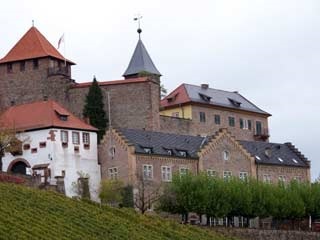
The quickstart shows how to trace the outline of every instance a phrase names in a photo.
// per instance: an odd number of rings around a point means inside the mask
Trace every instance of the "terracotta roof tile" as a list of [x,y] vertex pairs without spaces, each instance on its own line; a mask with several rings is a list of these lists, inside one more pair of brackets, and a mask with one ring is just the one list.
[[[7,128],[13,128],[18,131],[24,131],[45,128],[52,127],[84,130],[91,131],[97,131],[97,129],[81,120],[68,111],[60,105],[54,101],[51,100],[47,101],[40,101],[32,103],[14,106],[13,106],[8,109],[2,114],[0,116],[0,121],[1,125]],[[67,120],[62,120],[59,116],[67,116]]]
[[[65,59],[51,43],[39,32],[37,28],[31,27],[27,32],[16,44],[8,53],[5,57],[0,60],[0,63],[12,62],[17,61],[23,60],[50,56],[64,61]],[[65,60],[71,64],[75,64],[72,61]]]

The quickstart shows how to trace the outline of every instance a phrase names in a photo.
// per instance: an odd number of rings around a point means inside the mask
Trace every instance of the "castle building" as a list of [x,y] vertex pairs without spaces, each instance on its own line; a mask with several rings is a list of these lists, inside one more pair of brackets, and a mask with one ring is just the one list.
[[54,186],[61,185],[65,194],[70,197],[77,195],[74,185],[78,183],[79,178],[84,177],[88,175],[91,195],[92,199],[97,200],[100,183],[100,165],[98,164],[97,145],[97,129],[83,122],[59,104],[51,100],[46,101],[39,101],[10,107],[0,115],[1,128],[14,129],[17,133],[17,137],[21,142],[21,149],[14,152],[6,152],[2,160],[3,163],[2,170],[6,172],[29,175],[40,176],[42,181],[39,184]]
[[[139,174],[156,183],[170,180],[174,172],[185,173],[189,171],[196,174],[203,171],[210,175],[214,175],[226,178],[233,176],[242,178],[251,177],[270,182],[297,180],[302,181],[310,181],[310,162],[291,144],[269,143],[269,132],[268,119],[271,115],[254,104],[237,92],[231,92],[209,88],[208,83],[197,86],[189,84],[182,84],[160,102],[160,79],[161,75],[152,60],[140,37],[122,80],[98,81],[103,93],[105,110],[112,123],[99,146],[90,145],[90,150],[79,147],[80,154],[90,154],[87,158],[96,164],[95,157],[97,152],[99,158],[102,179],[118,178],[129,184],[136,184]],[[62,56],[35,27],[31,27],[25,34],[0,62],[0,112],[9,112],[22,106],[47,107],[56,118],[61,111],[75,119],[82,118],[85,101],[91,82],[78,83],[72,79],[71,68],[75,63]],[[68,145],[68,150],[63,148],[63,140],[49,145],[55,146],[61,154],[54,159],[61,161],[58,168],[53,168],[52,176],[60,175],[65,162],[68,168],[82,169],[82,157],[75,153],[75,144]],[[62,125],[45,125],[45,130],[30,147],[34,148],[43,141],[49,140],[48,129],[55,129],[62,134],[63,129],[82,132],[90,131],[90,139],[96,139],[94,129],[80,128],[60,122]],[[30,150],[26,149],[23,153],[26,158],[35,159],[28,165],[39,164],[48,164],[51,160],[46,160],[47,152],[38,161]],[[15,156],[7,154],[5,169],[15,172],[10,162],[14,161]],[[37,135],[39,128],[37,120],[33,118],[34,122],[30,122],[31,126],[37,125]],[[19,120],[22,124],[29,118],[21,115]],[[100,166],[93,165],[94,172],[89,173],[94,175]],[[100,183],[98,178],[93,181],[96,186]],[[26,128],[27,132],[32,132],[35,128]],[[58,110],[51,106],[57,106]]]
[[161,108],[160,115],[164,122],[166,122],[160,130],[193,135],[213,135],[221,128],[225,128],[239,139],[253,141],[268,141],[269,136],[268,121],[270,114],[262,110],[237,92],[231,92],[209,88],[209,84],[203,84],[199,86],[188,84],[182,84],[161,101]]

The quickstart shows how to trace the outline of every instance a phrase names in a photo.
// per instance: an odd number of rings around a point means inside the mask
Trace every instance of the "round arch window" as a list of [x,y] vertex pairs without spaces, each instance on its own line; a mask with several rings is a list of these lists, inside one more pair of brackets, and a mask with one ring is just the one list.
[[224,152],[223,150],[223,159],[225,160],[229,160],[230,156],[230,155],[229,151],[225,150]]

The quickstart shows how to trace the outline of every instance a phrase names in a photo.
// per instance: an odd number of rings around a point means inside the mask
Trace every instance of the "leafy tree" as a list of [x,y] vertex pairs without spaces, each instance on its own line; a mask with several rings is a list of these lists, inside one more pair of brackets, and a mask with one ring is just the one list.
[[96,79],[96,77],[94,77],[87,96],[86,95],[85,105],[84,107],[83,114],[85,118],[89,118],[90,124],[97,128],[98,130],[98,141],[99,143],[105,133],[108,121],[104,109],[104,99],[101,88],[100,88],[98,83]]
[[121,181],[117,180],[103,180],[101,183],[99,196],[102,204],[107,204],[112,206],[116,206],[116,204],[121,204],[123,199],[123,193],[122,195],[123,189],[123,184]]
[[124,189],[121,192],[122,198],[121,207],[132,208],[134,207],[133,194],[133,189],[132,185],[128,185],[122,188]]
[[320,218],[320,182],[316,182],[311,185],[311,191],[312,207],[313,205],[311,212],[311,216],[314,218]]

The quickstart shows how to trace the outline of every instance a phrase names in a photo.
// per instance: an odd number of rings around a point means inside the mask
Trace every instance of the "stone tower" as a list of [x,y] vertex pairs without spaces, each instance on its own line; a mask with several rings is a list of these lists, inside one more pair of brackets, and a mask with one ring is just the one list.
[[8,53],[5,57],[0,60],[0,111],[1,111],[12,105],[26,103],[50,98],[60,102],[63,106],[68,106],[68,89],[74,84],[71,78],[71,67],[74,63],[64,58],[35,27],[31,27],[25,34]]

